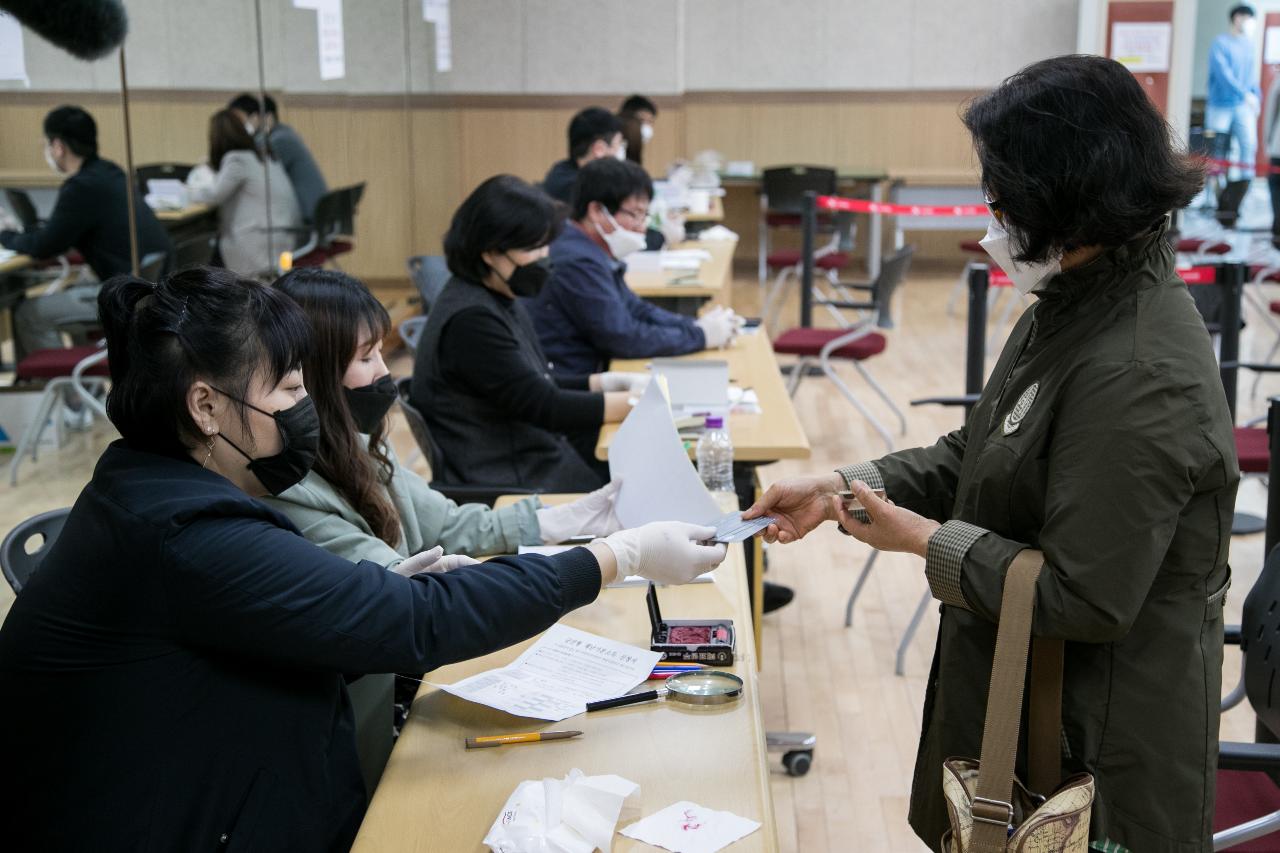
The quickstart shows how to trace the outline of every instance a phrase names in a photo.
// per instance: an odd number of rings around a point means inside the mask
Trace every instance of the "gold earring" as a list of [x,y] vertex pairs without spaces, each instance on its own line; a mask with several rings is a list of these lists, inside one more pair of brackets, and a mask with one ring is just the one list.
[[214,445],[214,441],[211,437],[207,444],[207,454],[202,464],[202,469],[206,469],[209,461],[211,457]]

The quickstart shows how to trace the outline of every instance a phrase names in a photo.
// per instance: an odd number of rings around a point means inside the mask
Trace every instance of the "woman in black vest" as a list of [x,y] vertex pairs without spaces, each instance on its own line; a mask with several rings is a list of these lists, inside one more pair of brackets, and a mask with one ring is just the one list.
[[437,479],[461,484],[521,486],[544,492],[585,492],[600,487],[608,478],[608,469],[593,457],[600,425],[625,418],[634,374],[605,373],[588,376],[553,377],[532,322],[517,297],[534,297],[552,273],[547,248],[560,230],[560,220],[550,198],[534,186],[507,174],[484,181],[456,211],[443,245],[452,278],[432,307],[418,347],[411,400],[426,418],[444,457],[444,471],[435,472]]
[[223,271],[196,267],[155,285],[123,276],[105,283],[99,301],[113,381],[107,412],[123,438],[107,448],[50,551],[17,598],[0,631],[0,727],[7,847],[14,850],[348,849],[366,805],[345,678],[372,672],[420,672],[502,648],[543,630],[565,613],[589,602],[621,571],[682,583],[720,561],[725,549],[694,544],[714,531],[691,525],[648,525],[551,557],[503,557],[452,572],[406,577],[367,560],[353,564],[307,542],[289,520],[256,498],[297,484],[314,462],[320,425],[298,368],[308,343],[308,319],[286,295]]

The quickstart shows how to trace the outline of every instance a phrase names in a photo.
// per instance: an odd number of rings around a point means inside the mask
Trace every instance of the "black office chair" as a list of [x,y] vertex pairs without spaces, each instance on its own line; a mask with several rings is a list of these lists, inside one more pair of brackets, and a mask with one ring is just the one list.
[[24,231],[28,231],[37,228],[40,222],[36,209],[28,193],[22,190],[6,189],[4,191],[8,205]]
[[[0,571],[17,595],[39,566],[44,557],[51,548],[59,535],[70,512],[70,507],[49,511],[26,519],[13,528],[0,544]],[[40,540],[34,550],[29,551],[27,546],[36,538]]]
[[194,165],[189,164],[166,162],[153,163],[135,166],[136,185],[144,197],[148,192],[148,181],[165,179],[181,181],[185,182]]
[[532,490],[518,486],[499,486],[444,483],[437,479],[438,473],[444,470],[444,453],[431,435],[426,419],[410,401],[411,377],[405,377],[397,381],[399,404],[417,444],[427,459],[432,471],[431,487],[457,503],[482,503],[492,506],[499,496],[510,494],[535,494]]
[[355,217],[366,185],[362,182],[356,185],[335,189],[325,194],[317,201],[311,230],[306,242],[293,253],[293,266],[298,267],[317,267],[332,262],[336,265],[336,256],[352,251],[353,242],[341,238],[355,236]]
[[210,263],[213,253],[213,246],[216,234],[212,232],[207,232],[190,237],[177,243],[174,249],[172,269],[176,271],[195,266],[206,265]]

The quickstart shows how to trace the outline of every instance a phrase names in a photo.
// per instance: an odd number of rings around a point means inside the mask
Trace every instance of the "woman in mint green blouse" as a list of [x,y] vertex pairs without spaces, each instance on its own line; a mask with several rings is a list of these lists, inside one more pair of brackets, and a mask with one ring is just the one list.
[[273,285],[300,304],[314,328],[312,348],[303,365],[303,379],[321,417],[321,440],[315,468],[299,483],[268,502],[291,519],[307,539],[344,559],[377,561],[392,570],[413,571],[419,562],[405,559],[438,546],[450,554],[483,555],[516,552],[519,546],[558,542],[577,535],[606,535],[620,528],[613,513],[614,486],[607,486],[570,504],[542,508],[535,496],[498,511],[481,504],[457,504],[430,488],[425,480],[399,463],[386,439],[386,414],[397,398],[396,387],[381,356],[381,342],[391,326],[387,311],[360,281],[337,271],[298,268],[282,277]]

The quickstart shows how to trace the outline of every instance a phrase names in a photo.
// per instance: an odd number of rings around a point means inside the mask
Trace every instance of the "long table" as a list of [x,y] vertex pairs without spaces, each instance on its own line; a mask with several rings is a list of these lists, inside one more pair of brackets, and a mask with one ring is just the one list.
[[[481,842],[506,800],[522,780],[564,776],[574,767],[589,775],[613,773],[640,784],[643,816],[685,799],[761,821],[762,828],[731,847],[734,852],[777,851],[765,737],[756,678],[756,657],[741,545],[734,545],[715,575],[715,583],[663,588],[659,593],[664,616],[671,618],[731,617],[740,636],[734,665],[727,669],[745,680],[744,698],[729,705],[700,709],[659,701],[584,715],[556,723],[529,720],[461,700],[424,683],[387,764],[352,849],[356,851],[442,851],[465,853],[487,851]],[[564,624],[647,648],[649,628],[643,588],[605,589],[596,602],[564,617]],[[582,729],[583,737],[557,742],[465,751],[464,737],[557,729]],[[427,680],[446,684],[511,662],[532,641],[474,660],[429,672]],[[624,853],[655,849],[617,834],[612,849]]]
[[723,299],[727,302],[731,296],[732,274],[732,261],[737,240],[687,240],[678,245],[676,249],[703,249],[712,256],[696,271],[664,269],[640,271],[628,271],[625,276],[628,286],[640,297],[653,301],[670,300],[691,300],[696,304],[711,299]]

